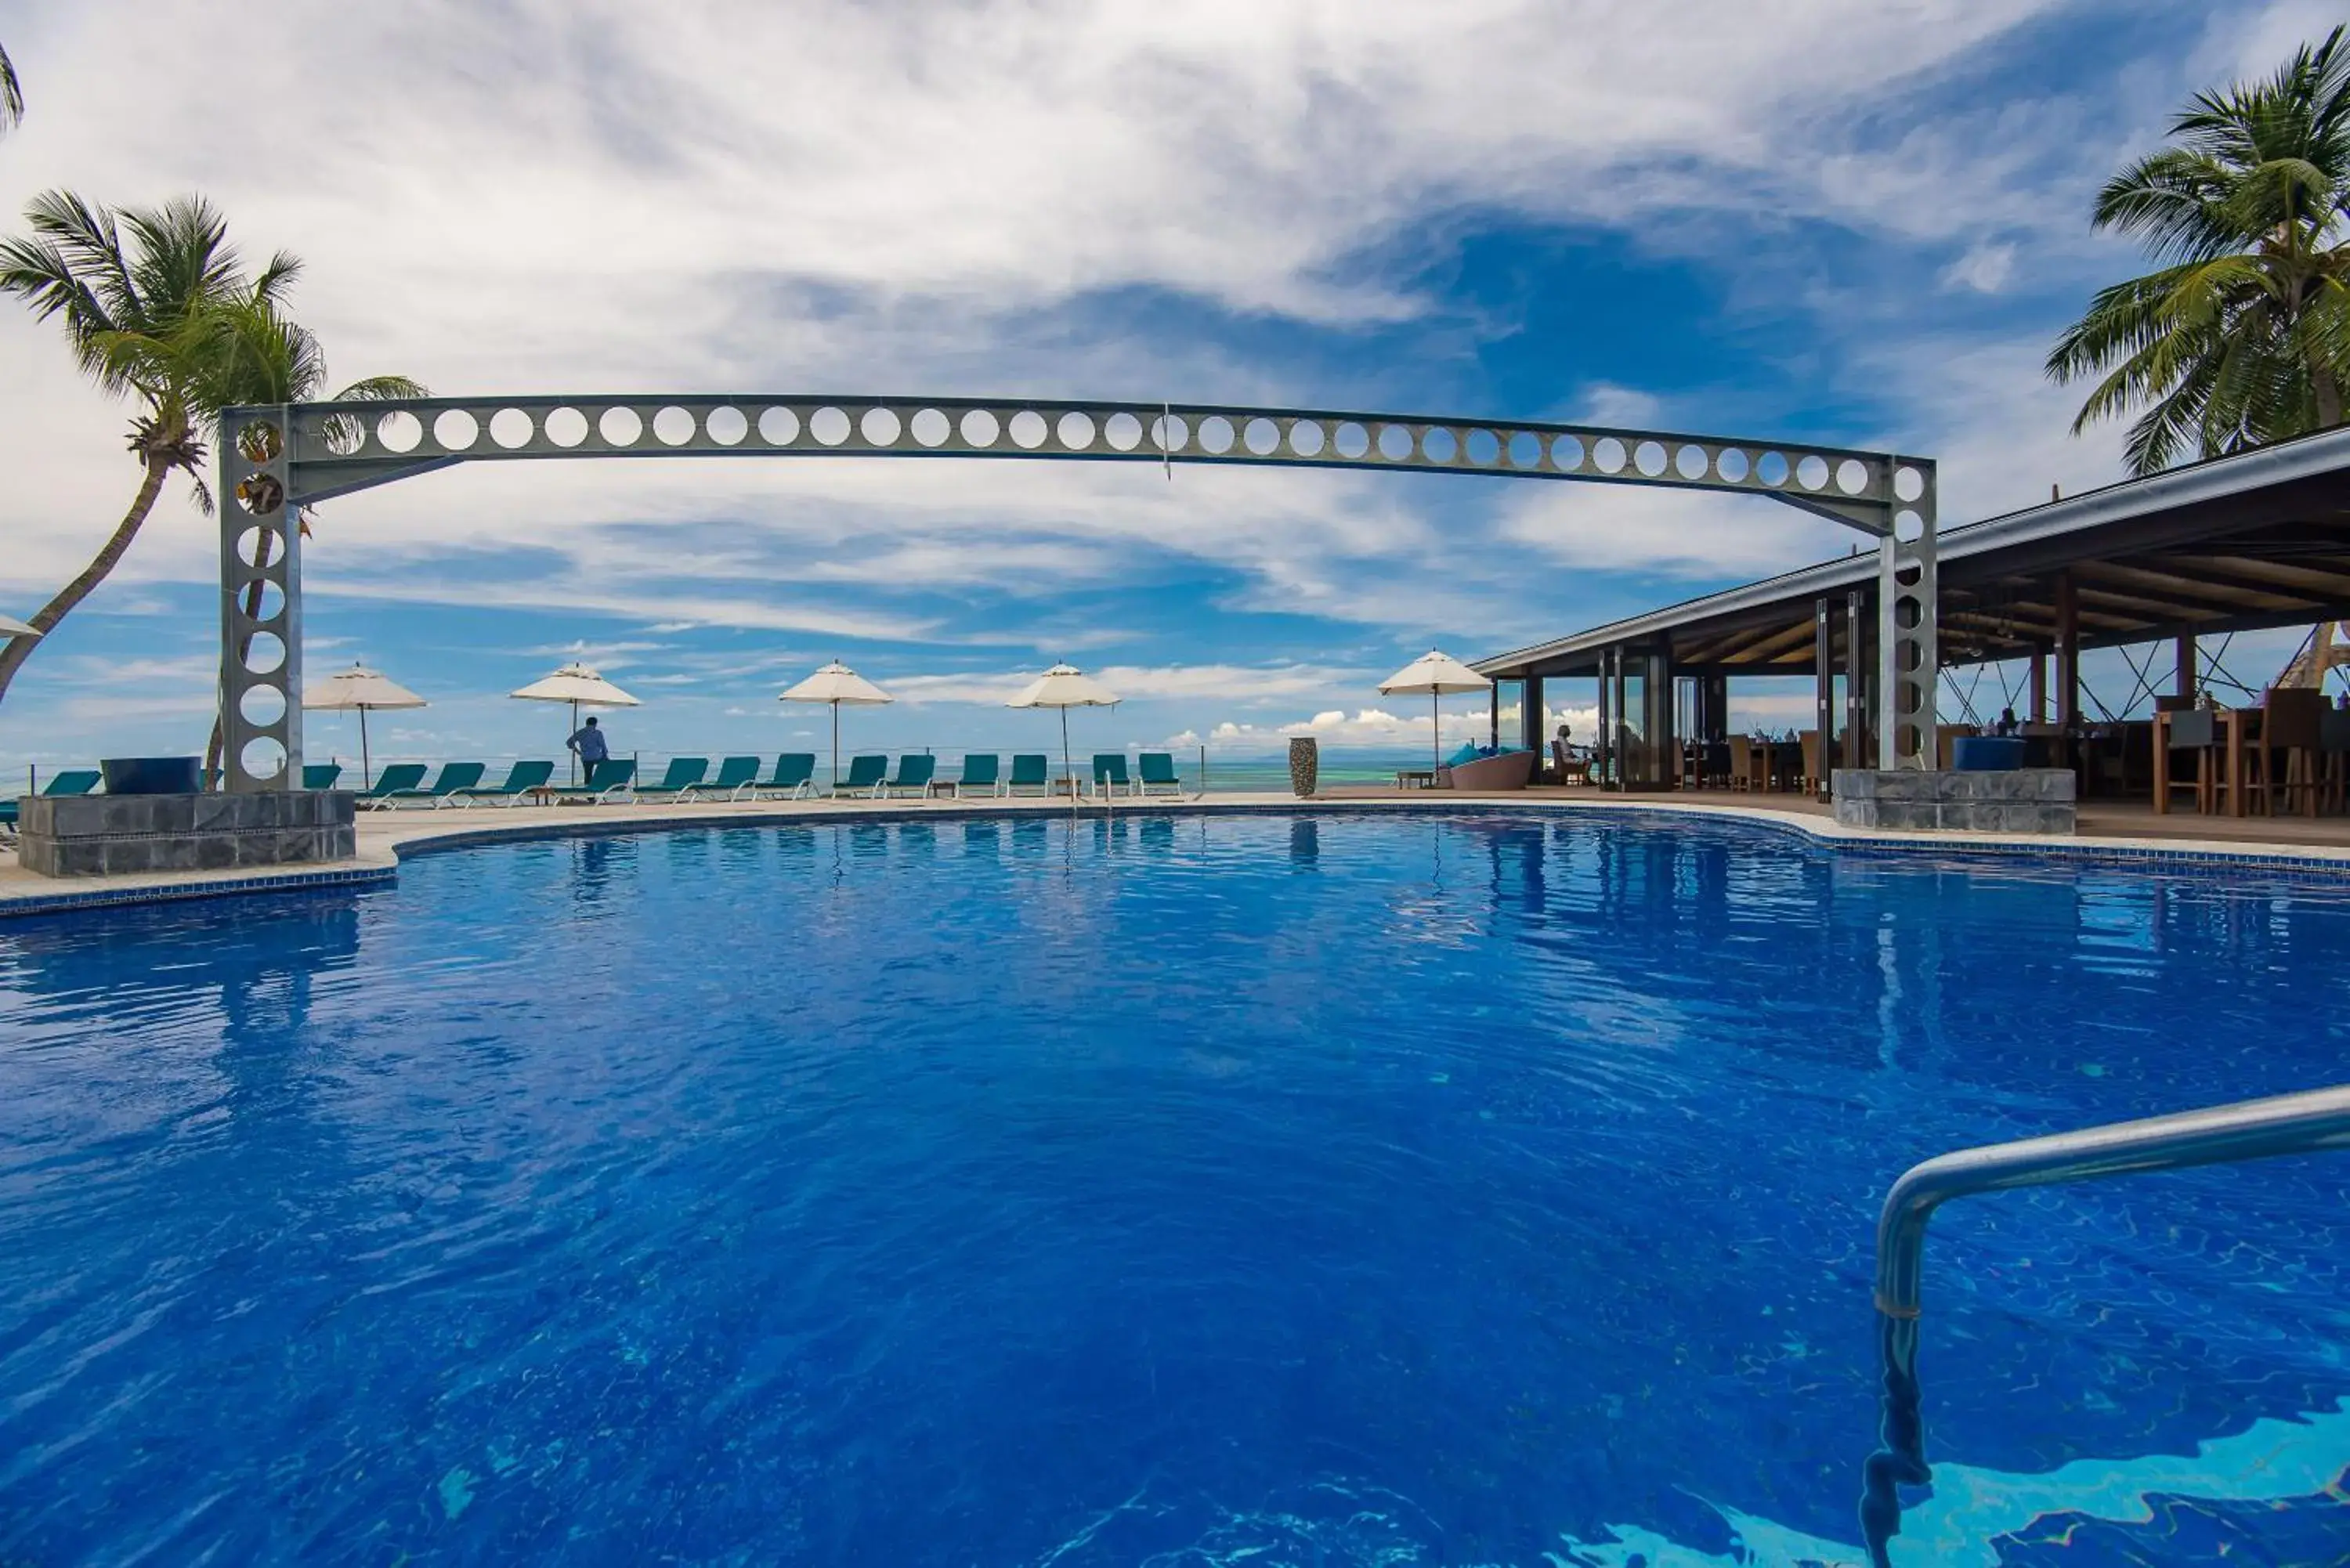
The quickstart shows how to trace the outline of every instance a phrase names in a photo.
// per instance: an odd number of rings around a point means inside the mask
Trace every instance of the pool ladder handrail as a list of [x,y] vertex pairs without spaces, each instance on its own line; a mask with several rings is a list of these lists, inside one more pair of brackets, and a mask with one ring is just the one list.
[[1923,1250],[1928,1221],[1941,1202],[1970,1194],[2350,1147],[2350,1085],[2342,1085],[1956,1151],[1923,1161],[1906,1171],[1887,1194],[1877,1226],[1875,1304],[1880,1317],[1884,1389],[1881,1448],[1866,1463],[1860,1520],[1874,1565],[1889,1568],[1887,1543],[1900,1525],[1897,1484],[1925,1485],[1931,1478],[1925,1458],[1916,1367]]

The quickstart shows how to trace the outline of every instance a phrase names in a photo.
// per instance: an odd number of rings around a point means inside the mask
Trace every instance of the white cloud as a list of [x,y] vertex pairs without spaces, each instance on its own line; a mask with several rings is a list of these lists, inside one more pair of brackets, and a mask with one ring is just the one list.
[[1984,294],[1998,293],[2014,272],[2016,246],[2010,243],[1982,243],[1970,247],[1941,275],[1945,286],[1970,289]]

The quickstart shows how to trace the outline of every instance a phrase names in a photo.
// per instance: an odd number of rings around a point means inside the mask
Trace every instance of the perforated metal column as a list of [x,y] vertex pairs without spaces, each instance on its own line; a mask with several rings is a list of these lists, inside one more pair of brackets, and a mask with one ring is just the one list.
[[299,531],[288,502],[290,462],[285,410],[231,410],[223,416],[219,451],[218,504],[222,530],[222,659],[220,685],[224,788],[243,793],[298,787],[302,757],[300,721]]
[[1896,458],[1897,504],[1892,533],[1879,543],[1878,698],[1879,767],[1929,769],[1938,765],[1937,714],[1939,655],[1935,470],[1931,462]]

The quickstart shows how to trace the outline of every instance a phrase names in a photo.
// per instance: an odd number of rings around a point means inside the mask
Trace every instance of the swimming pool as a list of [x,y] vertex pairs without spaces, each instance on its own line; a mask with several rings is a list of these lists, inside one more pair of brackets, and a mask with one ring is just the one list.
[[[934,822],[694,830],[503,845],[413,859],[394,887],[107,910],[0,925],[0,1563],[746,1563],[1026,1565],[1773,1564],[1856,1561],[1858,1466],[1876,1438],[1870,1231],[1884,1187],[1914,1159],[1965,1144],[2337,1081],[2350,1029],[2350,885],[1835,854],[1767,828],[1617,815],[1493,814]],[[1934,1222],[1922,1369],[1938,1488],[1895,1545],[1911,1563],[2337,1563],[2350,1558],[2344,1204],[2350,1158],[2337,1156],[1961,1200]]]

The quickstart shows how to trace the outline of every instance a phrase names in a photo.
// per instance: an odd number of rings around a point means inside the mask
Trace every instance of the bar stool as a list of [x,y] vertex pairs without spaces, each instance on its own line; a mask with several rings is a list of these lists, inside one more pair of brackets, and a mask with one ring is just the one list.
[[2295,794],[2302,796],[2303,815],[2315,816],[2322,786],[2322,724],[2326,707],[2323,692],[2315,688],[2271,688],[2264,695],[2255,797],[2265,813],[2276,815],[2278,795],[2289,810]]
[[2339,814],[2345,809],[2345,793],[2350,793],[2350,710],[2327,708],[2320,718],[2320,745],[2324,779],[2322,807]]
[[[2218,776],[2219,731],[2215,715],[2206,709],[2174,712],[2168,716],[2167,755],[2159,761],[2157,786],[2167,794],[2183,787],[2195,791],[2196,811],[2208,815],[2215,809]],[[2194,776],[2184,781],[2178,777],[2177,763],[2183,753],[2193,754]]]

